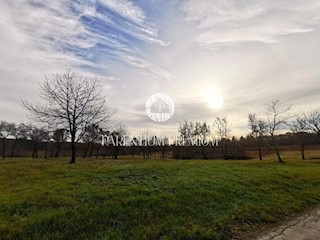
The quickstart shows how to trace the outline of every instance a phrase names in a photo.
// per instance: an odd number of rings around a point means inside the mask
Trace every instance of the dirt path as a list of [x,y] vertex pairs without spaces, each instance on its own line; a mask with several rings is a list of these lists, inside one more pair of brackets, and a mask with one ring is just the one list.
[[277,228],[272,230],[264,236],[256,238],[256,240],[320,240],[320,208],[316,209],[298,217],[284,224]]

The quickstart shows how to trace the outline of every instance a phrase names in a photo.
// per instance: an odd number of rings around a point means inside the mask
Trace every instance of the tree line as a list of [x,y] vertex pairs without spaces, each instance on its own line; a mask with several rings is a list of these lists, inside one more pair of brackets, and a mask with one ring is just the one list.
[[[181,137],[188,139],[187,144],[190,146],[193,139],[206,139],[210,135],[214,135],[219,142],[219,147],[223,154],[224,159],[232,158],[227,148],[235,149],[235,146],[239,146],[237,156],[241,151],[243,158],[246,158],[244,148],[253,138],[258,150],[259,159],[263,160],[263,153],[262,149],[263,145],[267,145],[269,151],[272,146],[279,162],[283,162],[279,148],[279,142],[281,141],[281,137],[286,136],[290,138],[290,144],[299,145],[301,152],[301,158],[305,160],[305,145],[314,141],[315,137],[319,138],[315,141],[318,142],[320,138],[320,109],[315,109],[297,114],[291,113],[291,106],[283,103],[277,99],[273,99],[265,108],[266,112],[265,116],[260,117],[253,113],[248,113],[248,126],[251,132],[244,138],[237,139],[234,137],[230,137],[231,129],[231,125],[226,117],[216,117],[212,124],[205,122],[200,122],[184,121],[184,123],[179,126],[178,131]],[[204,146],[202,149],[202,158],[207,159]]]
[[[10,156],[13,157],[18,140],[27,140],[32,142],[32,157],[37,157],[39,143],[45,143],[45,159],[48,155],[48,146],[52,144],[50,156],[58,157],[63,144],[68,141],[71,149],[71,158],[70,163],[75,163],[79,146],[84,144],[83,157],[92,156],[95,144],[101,144],[101,135],[106,135],[114,139],[118,139],[127,132],[126,126],[122,126],[110,131],[110,124],[116,111],[108,105],[107,98],[102,91],[104,85],[96,78],[91,78],[76,74],[69,69],[63,73],[57,73],[45,78],[44,82],[40,86],[40,103],[32,103],[22,99],[23,106],[30,112],[30,117],[34,124],[16,124],[0,121],[0,137],[2,141],[2,157],[6,158],[6,143],[8,138],[13,139]],[[267,143],[269,147],[272,146],[277,155],[278,161],[282,162],[279,147],[279,135],[289,130],[294,134],[301,148],[302,158],[306,158],[304,152],[307,139],[315,134],[320,138],[320,110],[316,109],[308,112],[297,114],[291,114],[291,107],[276,99],[266,105],[266,115],[261,117],[253,113],[248,114],[248,125],[250,129],[250,133],[246,138],[242,137],[238,139],[230,137],[231,125],[227,118],[219,116],[214,119],[213,123],[186,121],[180,125],[178,131],[185,144],[181,148],[181,139],[175,141],[175,147],[171,146],[170,150],[175,158],[186,158],[186,151],[191,157],[191,143],[198,142],[201,147],[196,150],[201,152],[201,156],[204,160],[209,158],[207,151],[209,147],[205,142],[211,141],[212,149],[221,151],[223,159],[230,159],[230,148],[234,154],[246,158],[246,145],[251,138],[255,140],[260,159],[263,159],[263,144]],[[149,153],[159,148],[159,144],[150,149],[152,140],[158,140],[159,136],[153,135],[151,139],[145,140],[142,150],[144,158],[149,158]],[[112,156],[116,159],[122,146],[112,146]],[[212,140],[207,139],[214,134],[219,144],[213,144]],[[167,140],[161,151],[168,150],[169,143]],[[131,150],[133,156],[136,150]],[[135,148],[133,143],[131,149]]]

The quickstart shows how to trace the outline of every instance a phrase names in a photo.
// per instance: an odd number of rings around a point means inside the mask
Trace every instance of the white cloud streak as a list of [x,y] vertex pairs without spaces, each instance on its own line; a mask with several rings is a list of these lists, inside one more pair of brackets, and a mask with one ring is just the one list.
[[146,18],[144,13],[142,9],[130,2],[125,0],[101,0],[102,3],[107,7],[117,13],[123,17],[132,21],[138,24],[143,24]]
[[[158,30],[155,25],[149,22],[142,9],[132,2],[123,0],[119,1],[96,0],[19,0],[13,1],[5,0],[0,2],[0,8],[2,12],[0,16],[0,23],[2,27],[0,34],[0,59],[1,63],[0,73],[2,77],[0,91],[0,99],[3,104],[0,107],[2,112],[8,112],[13,103],[17,109],[21,109],[20,102],[20,97],[34,99],[37,94],[38,83],[44,76],[69,67],[80,73],[89,74],[103,74],[100,79],[109,79],[114,84],[124,85],[121,81],[122,74],[115,75],[110,70],[113,64],[128,66],[127,72],[136,68],[136,72],[143,70],[147,74],[155,74],[160,78],[169,74],[160,67],[153,63],[140,53],[139,45],[147,44],[167,47],[168,43],[158,38]],[[23,111],[17,111],[15,115],[10,115],[10,120],[23,118]],[[130,57],[137,62],[145,63],[143,67],[127,61],[125,57]],[[14,99],[8,92],[14,93]],[[141,41],[136,45],[132,42]]]
[[226,46],[238,45],[249,42],[270,43],[274,43],[279,41],[280,37],[290,34],[310,32],[314,31],[315,25],[319,24],[319,20],[320,5],[318,0],[311,0],[307,2],[295,0],[289,2],[273,0],[266,1],[260,0],[239,1],[235,0],[189,0],[181,7],[186,14],[186,19],[190,22],[194,22],[199,33],[196,39],[200,47],[211,49],[215,49]]

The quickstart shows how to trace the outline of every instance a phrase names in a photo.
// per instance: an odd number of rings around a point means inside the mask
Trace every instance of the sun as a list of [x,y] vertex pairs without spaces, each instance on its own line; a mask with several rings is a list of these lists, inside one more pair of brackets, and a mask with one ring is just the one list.
[[204,91],[204,96],[205,100],[210,108],[215,109],[220,109],[223,103],[223,97],[221,93],[220,89],[219,89],[215,87],[209,87],[205,90]]

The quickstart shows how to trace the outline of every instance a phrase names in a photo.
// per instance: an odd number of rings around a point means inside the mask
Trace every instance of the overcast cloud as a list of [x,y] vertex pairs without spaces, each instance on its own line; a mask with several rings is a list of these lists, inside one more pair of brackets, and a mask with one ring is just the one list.
[[[184,119],[213,121],[217,115],[225,115],[231,120],[234,135],[246,134],[247,116],[249,112],[264,113],[264,105],[274,98],[278,98],[293,105],[296,111],[320,106],[320,2],[316,0],[249,0],[245,1],[233,0],[187,0],[183,1],[141,0],[132,1],[122,0],[5,0],[0,2],[1,15],[0,48],[0,119],[17,122],[27,120],[26,113],[21,107],[20,98],[36,100],[39,92],[38,85],[45,76],[70,67],[77,72],[100,77],[103,82],[111,105],[117,108],[117,119],[126,123],[132,133],[147,129],[174,135],[178,126]],[[171,96],[176,106],[175,115],[166,123],[153,123],[145,114],[144,106],[148,97],[157,92],[163,92]],[[202,92],[209,88],[219,89],[224,99],[221,108],[212,110]]]

